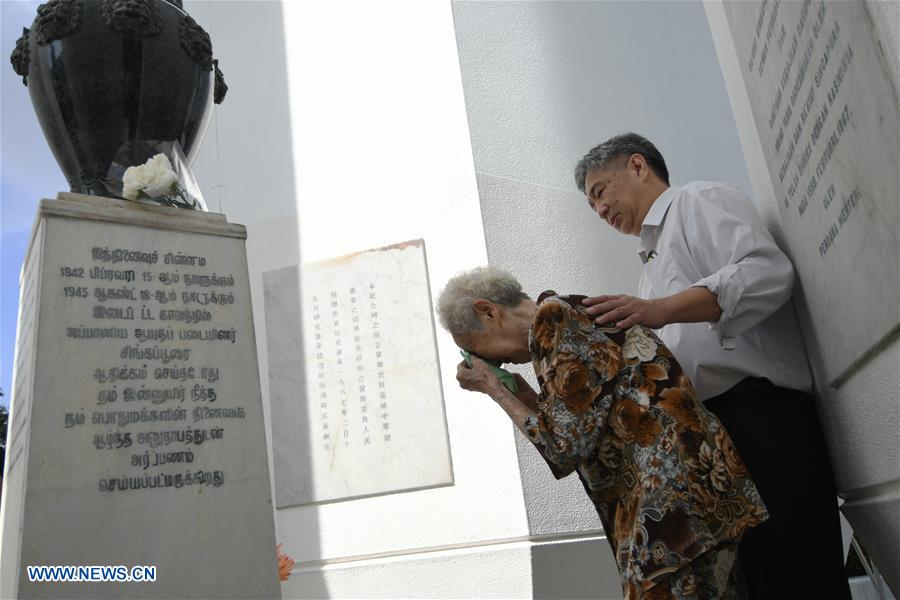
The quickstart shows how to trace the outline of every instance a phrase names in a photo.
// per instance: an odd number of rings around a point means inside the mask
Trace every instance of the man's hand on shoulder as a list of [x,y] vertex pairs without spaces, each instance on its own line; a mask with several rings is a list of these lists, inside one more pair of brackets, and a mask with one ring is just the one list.
[[593,317],[597,324],[612,323],[623,330],[635,325],[640,324],[653,329],[659,329],[668,323],[664,305],[660,300],[647,300],[627,295],[603,295],[584,299],[582,303],[588,307],[586,311],[588,315]]

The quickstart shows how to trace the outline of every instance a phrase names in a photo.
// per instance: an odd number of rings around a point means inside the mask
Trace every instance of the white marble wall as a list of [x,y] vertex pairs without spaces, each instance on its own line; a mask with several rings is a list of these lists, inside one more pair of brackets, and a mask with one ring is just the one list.
[[[262,274],[270,270],[419,238],[425,239],[432,297],[455,272],[487,262],[451,13],[449,4],[412,2],[185,2],[209,32],[230,88],[207,135],[197,170],[203,189],[216,189],[224,213],[248,226],[248,253],[262,372],[268,371]],[[453,486],[348,501],[280,509],[276,515],[278,539],[297,562],[294,576],[283,585],[285,597],[362,596],[420,597],[426,589],[457,597],[478,596],[479,587],[526,598],[531,589],[529,552],[516,546],[529,536],[513,435],[507,416],[488,400],[458,389],[454,377],[459,354],[449,337],[437,331],[437,347],[454,475]],[[268,377],[262,386],[268,414]]]
[[[900,362],[900,340],[895,335],[880,346],[833,387],[826,384],[830,380],[821,351],[814,340],[807,339],[807,349],[816,381],[821,419],[828,443],[840,495],[846,499],[842,509],[865,547],[879,566],[894,590],[900,589],[896,559],[900,551],[900,444],[896,433],[900,427],[900,380],[897,376],[897,366]],[[776,193],[741,70],[741,61],[732,39],[723,2],[712,0],[705,5],[755,193],[763,201],[759,206],[762,215],[776,239],[784,241],[788,235],[776,204]],[[900,89],[895,70],[888,65],[896,63],[897,35],[888,24],[897,22],[900,8],[893,2],[866,2],[870,11],[863,19],[873,21],[877,47],[886,53],[884,60],[861,66],[886,69],[894,90]],[[833,273],[835,286],[840,286],[843,273]],[[884,198],[886,203],[897,199]],[[897,176],[895,170],[887,175]]]

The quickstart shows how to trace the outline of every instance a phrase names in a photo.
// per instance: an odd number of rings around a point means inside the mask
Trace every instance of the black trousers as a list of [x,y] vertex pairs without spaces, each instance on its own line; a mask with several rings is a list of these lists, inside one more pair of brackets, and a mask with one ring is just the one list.
[[775,386],[768,379],[746,378],[726,392],[704,402],[705,406],[720,419],[745,463],[770,514],[769,520],[747,532],[739,545],[738,559],[750,599],[834,599],[847,600],[851,598],[844,563],[835,483],[831,466],[813,399],[807,393]]

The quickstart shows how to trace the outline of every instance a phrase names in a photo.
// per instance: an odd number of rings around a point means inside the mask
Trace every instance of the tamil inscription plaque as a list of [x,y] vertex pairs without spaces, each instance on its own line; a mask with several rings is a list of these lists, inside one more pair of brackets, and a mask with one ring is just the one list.
[[900,176],[898,170],[898,96],[888,76],[863,2],[781,1],[724,2],[725,11],[780,210],[786,241],[802,284],[809,320],[830,384],[838,384],[866,354],[895,331],[900,321],[900,244],[897,239],[900,222]]
[[[3,515],[3,593],[21,597],[273,597],[279,595],[268,465],[242,226],[228,224],[223,217],[158,207],[130,207],[119,201],[63,194],[61,200],[43,201],[24,272],[8,471],[10,482],[2,502],[14,508]],[[25,567],[37,565],[154,566],[155,582],[82,582],[51,585],[28,580]]]
[[272,411],[276,498],[277,507],[330,501],[452,484],[452,472],[423,241],[419,240],[314,263],[264,273],[270,390]]

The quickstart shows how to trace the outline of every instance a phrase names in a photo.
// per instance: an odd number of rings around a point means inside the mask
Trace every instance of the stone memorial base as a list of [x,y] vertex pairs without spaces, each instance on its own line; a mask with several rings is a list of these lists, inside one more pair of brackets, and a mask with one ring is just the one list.
[[[280,597],[273,512],[245,248],[246,228],[227,222],[224,216],[61,192],[57,200],[42,200],[23,267],[8,443],[0,519],[0,598],[247,598]],[[35,575],[76,579],[68,582],[31,581]],[[76,567],[65,571],[33,573],[40,567]]]

